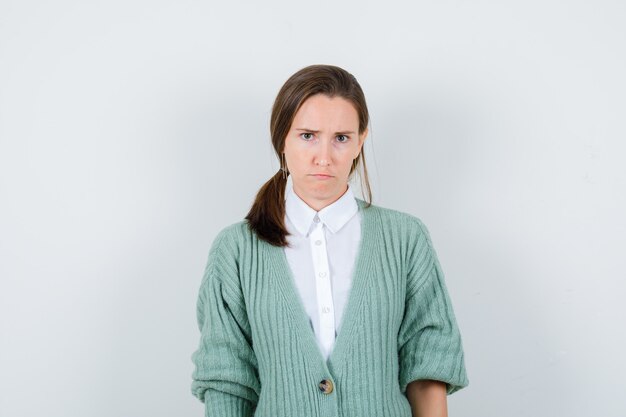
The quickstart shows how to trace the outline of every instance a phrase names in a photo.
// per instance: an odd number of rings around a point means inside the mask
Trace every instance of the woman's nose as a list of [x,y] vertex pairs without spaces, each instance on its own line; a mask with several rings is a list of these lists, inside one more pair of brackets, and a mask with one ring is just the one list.
[[323,166],[329,165],[332,158],[331,155],[332,150],[331,145],[329,141],[320,141],[320,143],[316,157],[316,164]]

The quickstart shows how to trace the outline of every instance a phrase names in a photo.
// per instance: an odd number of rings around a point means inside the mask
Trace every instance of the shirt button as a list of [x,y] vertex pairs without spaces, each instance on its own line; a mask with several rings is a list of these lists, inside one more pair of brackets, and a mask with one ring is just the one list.
[[321,245],[322,241],[321,243],[321,240],[316,240],[315,243],[317,245]]
[[318,275],[321,277],[325,277],[326,276],[326,272],[320,272]]
[[321,381],[318,386],[319,386],[320,391],[324,393],[325,394],[330,394],[333,390],[333,386],[332,381],[325,379]]
[[319,217],[316,215],[314,218],[314,222],[317,223],[321,222],[320,221]]

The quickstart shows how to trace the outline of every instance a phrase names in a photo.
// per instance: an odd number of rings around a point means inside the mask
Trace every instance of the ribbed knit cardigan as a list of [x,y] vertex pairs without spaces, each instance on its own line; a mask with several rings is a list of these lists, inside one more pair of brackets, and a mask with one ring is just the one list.
[[211,246],[197,301],[197,320],[201,334],[198,348],[191,356],[194,366],[191,388],[193,395],[204,402],[206,417],[375,417],[411,417],[411,408],[406,396],[406,384],[417,379],[431,379],[446,382],[448,395],[468,385],[461,338],[442,271],[428,232],[421,220],[413,215],[375,205],[366,208],[363,200],[356,198],[361,214],[361,239],[353,274],[352,285],[334,347],[327,361],[322,356],[298,293],[283,248],[262,241],[243,220],[227,226],[218,233]]

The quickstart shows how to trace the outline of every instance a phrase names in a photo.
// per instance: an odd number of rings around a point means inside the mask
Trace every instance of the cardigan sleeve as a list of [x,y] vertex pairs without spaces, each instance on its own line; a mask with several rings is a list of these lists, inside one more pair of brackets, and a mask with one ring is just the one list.
[[466,371],[462,341],[443,273],[426,227],[418,219],[414,233],[408,258],[407,291],[404,316],[400,326],[398,339],[399,353],[399,379],[401,392],[405,393],[407,385],[414,380],[429,379],[445,382],[447,394],[449,395],[467,386],[469,382]]
[[237,278],[237,264],[233,254],[235,245],[227,238],[227,234],[224,230],[219,233],[211,247],[205,271],[197,299],[197,322],[201,333],[199,346],[192,356],[194,367],[192,378],[192,393],[205,404],[205,417],[247,417],[253,415],[260,391],[257,360],[253,349],[250,328],[241,291]]

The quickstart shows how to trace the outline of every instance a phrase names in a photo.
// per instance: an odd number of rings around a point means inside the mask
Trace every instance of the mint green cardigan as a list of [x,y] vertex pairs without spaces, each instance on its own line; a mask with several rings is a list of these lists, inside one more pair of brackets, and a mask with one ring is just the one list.
[[191,355],[194,366],[191,388],[193,395],[205,403],[205,415],[209,417],[255,416],[260,417],[412,417],[406,394],[407,383],[420,379],[432,379],[446,382],[448,395],[468,385],[461,338],[442,271],[428,232],[421,220],[409,214],[375,205],[365,208],[365,202],[357,198],[361,219],[361,240],[354,270],[351,290],[334,347],[327,361],[323,358],[298,293],[283,249],[261,240],[250,230],[245,220],[222,228],[212,243],[197,302],[197,319],[201,335],[198,349]]

